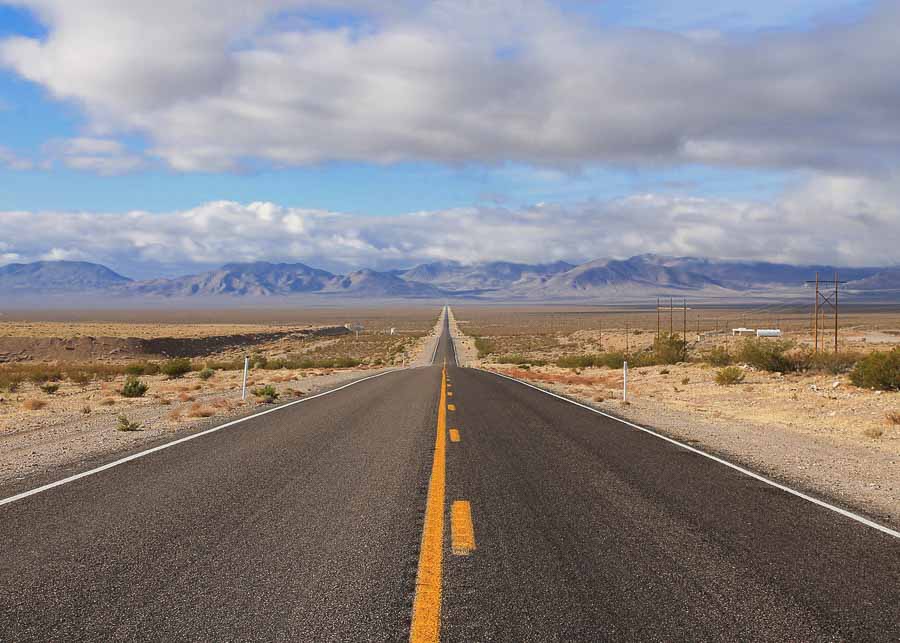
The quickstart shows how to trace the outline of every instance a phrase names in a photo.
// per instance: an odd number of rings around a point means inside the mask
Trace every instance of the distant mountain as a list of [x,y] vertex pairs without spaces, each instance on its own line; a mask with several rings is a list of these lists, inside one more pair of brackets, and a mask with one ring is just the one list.
[[206,297],[224,295],[258,297],[318,292],[339,283],[340,277],[326,271],[313,268],[301,263],[295,264],[256,262],[227,264],[216,270],[170,279],[157,279],[130,283],[119,290],[124,294],[161,296],[166,297],[188,297],[201,296]]
[[[599,260],[583,264],[547,280],[540,288],[521,293],[525,296],[546,299],[611,295],[628,291],[635,292],[706,291],[739,292],[777,288],[800,288],[818,272],[825,278],[835,272],[835,268],[826,266],[799,266],[761,262],[735,262],[686,257],[673,257],[645,254],[622,260]],[[840,272],[843,280],[865,278],[878,272],[878,268],[841,268]]]
[[10,264],[0,267],[0,292],[12,293],[23,292],[77,292],[101,290],[127,283],[131,280],[99,264],[74,261],[42,261],[28,264]]
[[[829,266],[801,266],[760,262],[742,262],[645,254],[622,260],[602,259],[575,266],[564,262],[529,264],[497,261],[467,265],[453,261],[428,263],[406,270],[377,271],[365,268],[342,276],[300,263],[232,263],[203,273],[173,278],[133,281],[100,265],[81,262],[43,262],[0,266],[0,293],[25,296],[94,294],[122,299],[159,298],[246,298],[302,296],[362,298],[429,299],[461,298],[488,301],[610,301],[689,293],[695,296],[738,297],[748,293],[773,294],[798,293],[818,271],[825,285],[837,269]],[[837,268],[848,294],[866,298],[900,299],[900,267],[884,268]]]
[[428,283],[447,291],[456,292],[494,291],[506,289],[519,288],[542,283],[553,276],[575,268],[574,265],[562,261],[546,264],[527,264],[497,261],[465,265],[458,262],[450,261],[424,264],[402,273],[403,278],[412,282]]
[[[849,290],[872,291],[900,290],[900,266],[884,269],[864,278],[849,281],[844,287]],[[840,278],[844,278],[843,272]]]

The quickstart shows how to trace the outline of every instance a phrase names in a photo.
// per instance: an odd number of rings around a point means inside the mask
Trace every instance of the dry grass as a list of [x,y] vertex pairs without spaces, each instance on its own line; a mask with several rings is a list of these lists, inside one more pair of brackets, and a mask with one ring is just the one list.
[[166,418],[172,421],[180,421],[182,418],[182,410],[177,408],[170,411],[166,416]]
[[99,401],[99,405],[104,406],[112,406],[116,404],[116,400],[112,398],[104,398]]
[[195,401],[195,397],[191,395],[186,392],[183,392],[178,395],[178,400],[182,402],[191,402]]
[[866,428],[863,432],[866,437],[873,439],[877,439],[881,438],[884,434],[884,428],[881,426],[871,426]]
[[885,416],[886,423],[890,426],[900,426],[900,411],[889,411]]
[[195,402],[187,411],[187,417],[202,418],[210,417],[216,414],[216,409],[211,406],[205,405],[199,402]]
[[34,399],[27,399],[22,403],[22,407],[27,410],[32,411],[41,410],[47,406],[47,402],[42,400]]

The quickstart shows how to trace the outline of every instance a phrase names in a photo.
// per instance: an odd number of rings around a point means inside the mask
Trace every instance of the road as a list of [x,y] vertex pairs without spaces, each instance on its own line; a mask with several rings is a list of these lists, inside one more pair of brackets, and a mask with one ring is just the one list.
[[396,371],[251,419],[0,506],[0,640],[322,640],[569,641],[628,640],[897,640],[900,636],[900,539],[627,425],[496,375],[456,367],[446,327],[431,367]]

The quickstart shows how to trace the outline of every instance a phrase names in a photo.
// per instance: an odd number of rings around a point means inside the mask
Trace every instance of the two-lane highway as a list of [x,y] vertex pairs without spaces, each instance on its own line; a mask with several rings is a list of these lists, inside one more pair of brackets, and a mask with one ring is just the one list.
[[900,539],[642,431],[497,375],[457,367],[446,323],[431,367],[397,371],[252,419],[0,507],[0,640],[407,640],[486,641],[707,640],[898,640],[900,629]]

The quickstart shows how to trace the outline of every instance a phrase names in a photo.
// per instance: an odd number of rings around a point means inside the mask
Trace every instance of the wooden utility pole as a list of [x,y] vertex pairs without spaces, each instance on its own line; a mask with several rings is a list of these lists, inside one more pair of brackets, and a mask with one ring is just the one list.
[[660,317],[661,313],[660,308],[660,299],[661,298],[657,297],[657,330],[656,337],[658,341],[660,337]]
[[687,312],[686,297],[683,300],[683,323],[682,346],[682,361],[686,361],[687,351]]
[[603,348],[602,341],[602,319],[598,321],[599,331],[599,344],[600,350],[602,353]]
[[838,318],[839,314],[838,303],[838,298],[839,284],[837,271],[835,271],[834,280],[834,352],[838,353]]
[[670,297],[670,337],[673,333],[674,329],[673,330],[674,310],[674,298]]
[[819,274],[817,271],[815,282],[815,300],[814,315],[815,313],[814,322],[814,343],[815,345],[814,352],[818,352],[819,343],[818,339],[819,317]]

